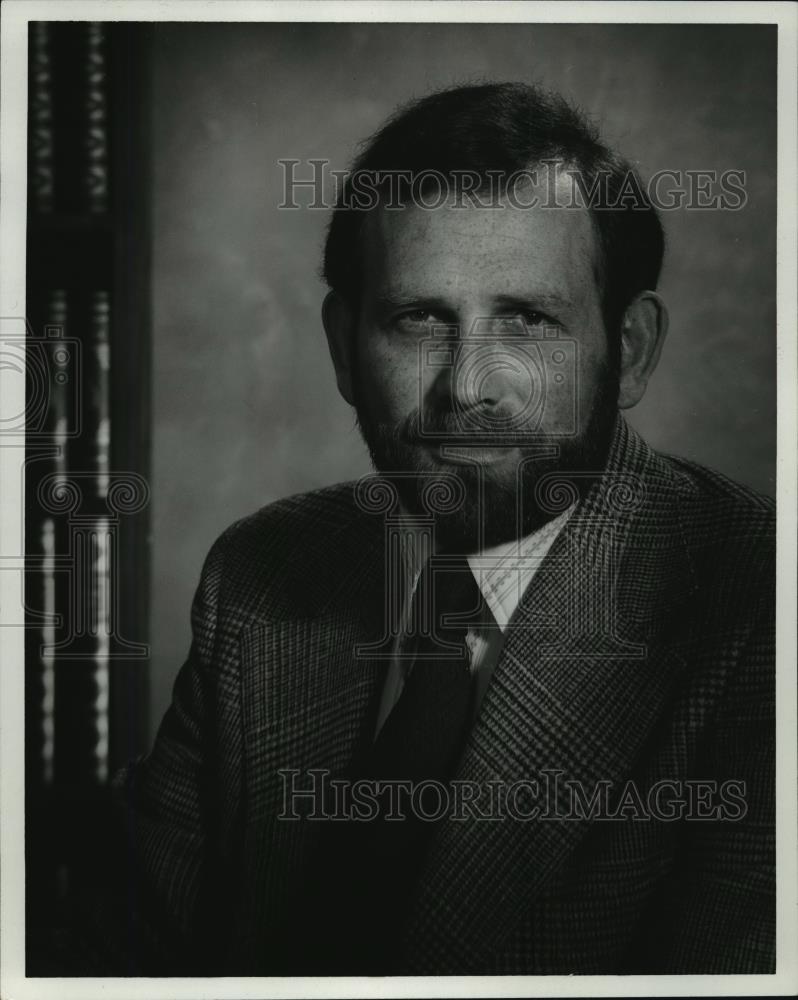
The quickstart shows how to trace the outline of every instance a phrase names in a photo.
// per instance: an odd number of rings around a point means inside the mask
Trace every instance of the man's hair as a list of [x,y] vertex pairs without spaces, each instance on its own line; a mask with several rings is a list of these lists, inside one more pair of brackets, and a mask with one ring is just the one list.
[[[408,174],[415,178],[435,172],[456,186],[464,172],[484,178],[484,187],[508,179],[547,161],[561,162],[574,177],[585,197],[599,241],[599,282],[604,320],[612,347],[620,349],[620,322],[629,303],[639,291],[656,289],[664,250],[664,236],[660,219],[631,165],[600,141],[596,128],[561,96],[527,84],[509,82],[457,87],[438,92],[400,108],[364,146],[344,183],[329,226],[324,253],[323,276],[329,286],[355,306],[359,301],[361,289],[360,231],[369,209],[359,206],[355,192],[357,175]],[[385,203],[386,181],[380,200]]]

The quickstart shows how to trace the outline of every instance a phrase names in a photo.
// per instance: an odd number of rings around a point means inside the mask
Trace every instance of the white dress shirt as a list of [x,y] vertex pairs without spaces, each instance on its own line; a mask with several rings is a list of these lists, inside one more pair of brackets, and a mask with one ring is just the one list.
[[[483,623],[469,628],[466,635],[466,643],[470,656],[470,669],[475,683],[474,714],[477,712],[499,657],[506,628],[532,578],[574,509],[574,505],[536,531],[526,536],[468,556],[468,563],[490,613],[483,616]],[[400,630],[394,646],[395,655],[388,669],[377,719],[376,736],[401,695],[407,674],[412,667],[399,653],[409,624],[411,602],[423,565],[418,556],[421,545],[413,545],[411,539],[404,549],[404,597]]]

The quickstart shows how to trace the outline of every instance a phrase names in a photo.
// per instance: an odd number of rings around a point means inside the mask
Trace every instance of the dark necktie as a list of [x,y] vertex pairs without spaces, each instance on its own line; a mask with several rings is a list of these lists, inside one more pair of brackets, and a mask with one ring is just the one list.
[[366,768],[373,779],[418,781],[429,779],[446,782],[451,776],[464,743],[470,718],[473,686],[466,640],[467,627],[479,616],[481,595],[465,558],[434,556],[424,568],[418,581],[411,606],[410,641],[404,648],[414,644],[412,666],[399,699],[379,732]]
[[[432,780],[445,786],[454,773],[466,739],[471,718],[473,686],[466,640],[468,625],[478,619],[482,605],[480,592],[465,558],[433,557],[421,573],[411,604],[410,641],[401,646],[406,656],[412,651],[412,664],[400,697],[366,755],[349,776],[355,781],[379,782],[377,817],[366,821],[333,823],[316,884],[326,898],[322,913],[332,904],[336,918],[326,918],[318,974],[387,974],[399,972],[397,931],[403,920],[435,825],[413,811],[420,808],[427,816],[439,800],[433,789],[417,795],[419,783]],[[409,791],[398,798],[386,786],[409,782]],[[401,818],[386,818],[398,804]]]

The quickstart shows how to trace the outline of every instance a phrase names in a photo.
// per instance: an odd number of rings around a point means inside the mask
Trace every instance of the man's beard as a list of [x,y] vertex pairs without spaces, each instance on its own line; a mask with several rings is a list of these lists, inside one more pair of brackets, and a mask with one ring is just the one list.
[[[500,443],[514,449],[519,456],[518,464],[445,463],[420,444],[422,426],[425,434],[433,431],[436,443],[460,447],[489,445],[484,435],[481,440],[462,426],[462,418],[450,409],[424,413],[414,410],[401,423],[393,425],[373,420],[357,386],[355,404],[358,424],[376,469],[395,486],[405,511],[416,516],[434,514],[436,548],[453,553],[471,553],[525,536],[552,520],[572,503],[582,499],[605,467],[615,427],[619,386],[617,370],[608,368],[599,379],[596,394],[585,429],[573,436],[554,437],[530,430],[504,434]],[[464,500],[448,504],[444,500],[458,484],[450,477],[459,479],[461,486],[453,492]],[[500,442],[494,435],[490,447]]]

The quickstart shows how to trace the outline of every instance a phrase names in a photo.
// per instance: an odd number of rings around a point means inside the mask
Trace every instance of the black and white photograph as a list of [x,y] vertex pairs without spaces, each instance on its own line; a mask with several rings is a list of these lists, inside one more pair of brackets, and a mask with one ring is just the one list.
[[796,8],[790,4],[287,3],[6,2],[3,23],[0,396],[2,647],[2,997],[792,995],[798,987],[796,948]]

